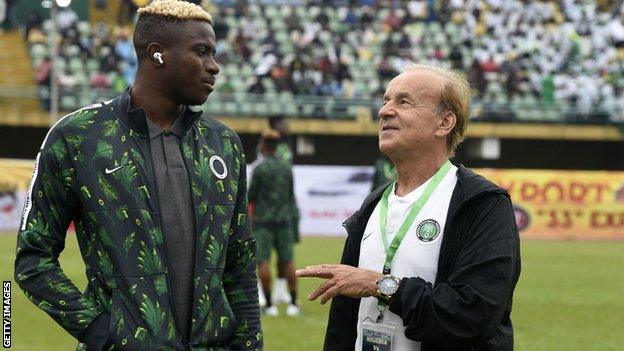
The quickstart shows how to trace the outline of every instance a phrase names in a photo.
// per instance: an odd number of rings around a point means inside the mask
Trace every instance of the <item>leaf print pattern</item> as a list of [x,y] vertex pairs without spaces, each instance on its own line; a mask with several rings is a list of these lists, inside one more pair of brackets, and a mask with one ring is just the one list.
[[144,166],[144,159],[140,152],[135,149],[131,149],[132,159],[135,161],[142,167]]
[[151,275],[156,274],[162,272],[162,263],[156,252],[155,248],[149,249],[146,245],[144,241],[141,241],[141,247],[138,258],[138,264],[142,271],[147,275]]
[[51,151],[57,159],[63,159],[67,153],[65,146],[63,141],[59,139],[51,146]]
[[155,283],[156,292],[160,295],[166,294],[168,291],[167,284],[164,276],[158,276],[160,277],[156,278]]
[[119,128],[119,121],[115,119],[116,120],[107,120],[103,122],[103,130],[104,136],[108,137],[109,138],[115,138],[118,132]]
[[67,190],[71,189],[71,184],[73,183],[73,179],[75,174],[75,169],[71,168],[66,168],[68,169],[63,169],[60,171],[60,175],[65,189]]
[[132,190],[132,182],[136,179],[138,175],[136,167],[134,164],[130,164],[121,168],[113,173],[114,177],[120,182],[125,190],[129,193],[133,194],[135,196]]
[[71,115],[69,119],[67,119],[65,125],[72,128],[81,129],[88,129],[95,121],[93,117],[98,113],[92,110],[79,110]]
[[163,234],[161,229],[159,228],[154,228],[150,230],[150,235],[154,244],[157,245],[162,245],[163,243]]
[[206,252],[208,262],[213,266],[216,266],[221,253],[221,247],[220,243],[216,241],[215,237],[211,235],[210,237],[210,241],[208,245]]
[[45,277],[45,279],[49,287],[55,292],[61,295],[65,295],[71,293],[74,289],[74,287],[70,285],[67,281],[59,280],[61,281],[54,281],[49,277]]
[[98,250],[97,253],[99,259],[98,262],[102,273],[107,277],[112,276],[113,272],[113,266],[107,253],[103,251]]
[[291,207],[294,202],[294,193],[291,168],[286,164],[274,157],[266,157],[253,171],[249,192],[249,200],[255,203],[254,212],[254,221],[261,222],[288,222],[292,220],[292,214]]
[[112,201],[117,200],[119,199],[119,195],[116,189],[104,178],[100,175],[98,176],[98,180],[100,187],[100,189],[106,198],[107,200]]
[[[114,104],[74,112],[51,130],[40,156],[38,176],[33,182],[32,197],[33,204],[24,221],[25,229],[20,231],[16,251],[16,278],[28,298],[49,314],[74,337],[79,337],[93,320],[106,310],[111,316],[115,345],[112,349],[151,350],[173,350],[183,348],[173,317],[164,251],[162,230],[160,226],[158,201],[148,177],[152,172],[146,140],[139,129],[129,129],[129,121],[121,122],[112,111]],[[195,291],[193,297],[192,330],[204,344],[198,346],[207,349],[228,344],[233,349],[262,350],[253,253],[245,251],[255,246],[246,214],[245,163],[238,137],[214,120],[199,116],[183,139],[182,150],[189,173],[193,199],[198,208],[196,252],[197,275],[193,277]],[[84,294],[78,291],[62,272],[57,260],[65,239],[65,229],[73,220],[90,282]],[[221,156],[229,173],[224,180],[217,179],[211,170],[209,159],[215,155]],[[103,170],[123,166],[108,175]]]
[[85,139],[85,137],[81,135],[71,134],[73,135],[68,135],[65,140],[70,145],[72,149],[79,149],[82,143]]
[[131,232],[124,240],[124,241],[123,245],[126,256],[127,256],[132,246],[133,246],[136,234],[135,232]]
[[143,294],[143,301],[139,309],[144,319],[150,327],[151,331],[154,333],[160,332],[161,327],[163,324],[165,318],[165,314],[160,306],[159,302],[153,303],[147,295]]

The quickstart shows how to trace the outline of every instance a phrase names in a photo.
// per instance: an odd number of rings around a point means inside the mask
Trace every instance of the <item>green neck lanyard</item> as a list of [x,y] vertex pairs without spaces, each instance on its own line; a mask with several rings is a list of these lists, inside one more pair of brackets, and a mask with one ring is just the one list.
[[447,160],[432,178],[421,196],[410,206],[411,208],[405,220],[389,246],[386,230],[388,206],[388,198],[396,181],[385,190],[381,199],[380,210],[380,231],[382,240],[386,253],[386,259],[384,265],[383,274],[390,274],[391,265],[393,258],[408,230],[421,210],[428,200],[433,192],[451,168],[452,164]]

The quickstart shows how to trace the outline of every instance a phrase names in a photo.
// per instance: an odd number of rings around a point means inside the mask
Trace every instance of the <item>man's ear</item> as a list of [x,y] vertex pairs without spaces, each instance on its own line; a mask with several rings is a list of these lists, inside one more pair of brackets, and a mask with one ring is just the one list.
[[451,134],[452,131],[456,124],[457,118],[453,111],[446,110],[441,114],[438,127],[435,133],[436,137],[445,137]]
[[147,50],[150,61],[154,66],[162,66],[166,60],[166,53],[164,48],[161,44],[157,43],[152,43],[148,45]]

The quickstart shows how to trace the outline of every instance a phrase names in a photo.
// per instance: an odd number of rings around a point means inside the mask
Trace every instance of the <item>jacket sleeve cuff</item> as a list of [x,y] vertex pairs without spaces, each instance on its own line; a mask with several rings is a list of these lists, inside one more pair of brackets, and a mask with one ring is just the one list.
[[80,341],[84,343],[87,347],[87,350],[92,351],[92,350],[97,351],[103,350],[108,339],[109,335],[109,331],[110,319],[111,317],[108,313],[104,312],[99,315],[90,323],[85,331],[81,336]]
[[402,295],[405,289],[405,287],[409,278],[405,277],[401,279],[401,281],[397,290],[392,296],[390,300],[389,309],[392,312],[396,314],[402,318],[402,307],[403,303],[402,300]]

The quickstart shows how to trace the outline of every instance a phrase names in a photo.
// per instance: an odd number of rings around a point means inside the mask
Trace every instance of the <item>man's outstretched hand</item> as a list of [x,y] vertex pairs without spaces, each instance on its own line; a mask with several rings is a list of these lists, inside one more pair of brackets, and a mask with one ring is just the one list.
[[320,296],[321,305],[325,303],[336,296],[341,295],[354,298],[359,298],[372,296],[376,296],[377,290],[377,286],[376,282],[383,276],[381,273],[369,270],[341,264],[323,264],[321,265],[309,266],[304,269],[300,269],[295,272],[298,277],[314,277],[328,279],[307,297],[311,302]]

